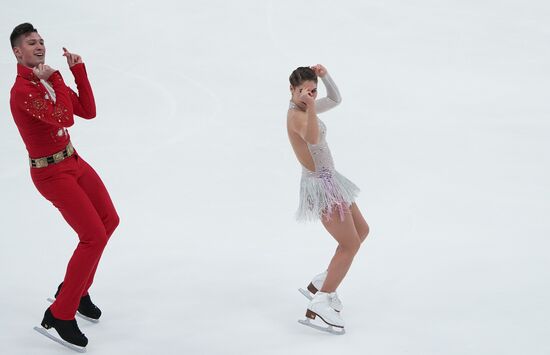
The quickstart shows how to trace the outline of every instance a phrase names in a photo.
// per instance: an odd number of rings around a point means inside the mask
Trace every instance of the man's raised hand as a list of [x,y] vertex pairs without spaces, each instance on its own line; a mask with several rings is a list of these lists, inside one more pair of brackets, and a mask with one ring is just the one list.
[[67,59],[67,62],[70,68],[76,64],[83,63],[82,59],[80,55],[69,52],[64,46],[63,48],[63,52],[64,50],[63,57],[64,55]]

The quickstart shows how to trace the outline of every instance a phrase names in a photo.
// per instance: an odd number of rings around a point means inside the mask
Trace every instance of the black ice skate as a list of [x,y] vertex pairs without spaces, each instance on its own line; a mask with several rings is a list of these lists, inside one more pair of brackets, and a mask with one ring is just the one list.
[[84,316],[91,319],[89,320],[92,321],[98,322],[100,317],[102,313],[100,309],[93,303],[92,303],[91,299],[89,295],[85,295],[87,296],[82,297],[79,304],[78,312],[83,316]]
[[[77,315],[86,320],[92,322],[97,323],[102,313],[100,309],[92,302],[90,296],[86,295],[87,296],[82,297],[79,304],[78,311]],[[64,283],[61,283],[58,287],[57,291],[54,296],[56,299]],[[54,299],[48,298],[48,301],[52,303],[54,302]]]
[[[80,330],[75,319],[69,320],[61,320],[54,317],[49,308],[48,308],[45,313],[40,327],[37,326],[33,328],[38,332],[56,342],[78,352],[82,353],[86,351],[86,346],[88,342],[87,338]],[[58,338],[47,330],[54,328],[59,336]]]

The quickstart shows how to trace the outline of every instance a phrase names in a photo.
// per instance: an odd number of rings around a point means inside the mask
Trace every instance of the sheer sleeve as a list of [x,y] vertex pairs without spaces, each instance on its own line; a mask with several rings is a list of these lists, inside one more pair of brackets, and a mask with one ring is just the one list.
[[342,100],[340,93],[336,85],[328,73],[321,78],[326,88],[327,96],[320,99],[316,100],[315,104],[316,112],[321,113],[325,112],[333,108],[339,104]]

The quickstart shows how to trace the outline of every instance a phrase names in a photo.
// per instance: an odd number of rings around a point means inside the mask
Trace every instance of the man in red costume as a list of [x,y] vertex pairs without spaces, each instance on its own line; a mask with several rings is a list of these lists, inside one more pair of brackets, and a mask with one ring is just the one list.
[[108,193],[99,176],[74,149],[67,128],[74,124],[73,114],[86,119],[94,118],[96,114],[94,97],[81,56],[62,49],[75,79],[78,95],[65,84],[60,72],[45,64],[46,49],[42,38],[31,24],[23,23],[15,28],[9,38],[17,61],[17,76],[11,92],[10,104],[13,117],[29,154],[30,172],[34,184],[40,193],[60,211],[63,217],[78,235],[79,242],[68,264],[64,280],[58,288],[55,301],[46,311],[41,326],[47,329],[54,328],[62,339],[81,348],[87,345],[88,339],[79,329],[75,319],[77,310],[84,316],[97,320],[102,313],[91,301],[88,290],[92,284],[95,272],[106,243],[118,225],[119,218]]

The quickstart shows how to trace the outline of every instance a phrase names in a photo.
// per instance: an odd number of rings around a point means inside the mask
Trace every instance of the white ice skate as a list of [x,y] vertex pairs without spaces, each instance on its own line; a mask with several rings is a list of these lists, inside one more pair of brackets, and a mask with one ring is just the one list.
[[[318,291],[313,297],[306,311],[306,320],[298,320],[299,323],[313,328],[319,330],[331,333],[337,335],[345,335],[344,322],[339,312],[335,311],[331,304],[332,300],[335,296],[335,293],[327,293]],[[328,326],[323,326],[315,324],[310,321],[316,319],[317,316]]]
[[[312,300],[314,296],[322,287],[324,283],[328,273],[329,272],[325,271],[314,277],[307,287],[307,290],[299,287],[299,292],[303,294],[307,299]],[[332,302],[331,304],[332,308],[338,312],[342,311],[343,305],[337,294],[334,295],[336,296],[332,298]]]

